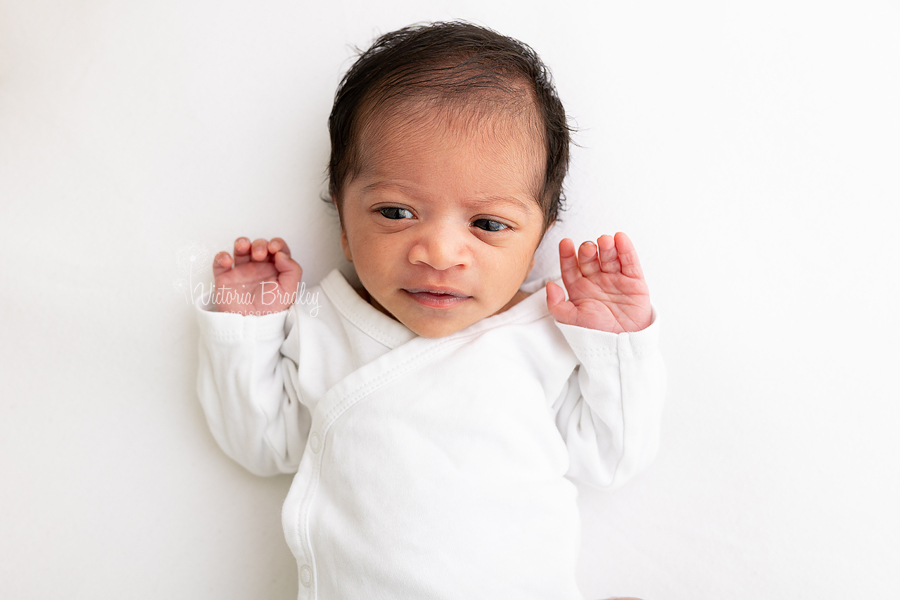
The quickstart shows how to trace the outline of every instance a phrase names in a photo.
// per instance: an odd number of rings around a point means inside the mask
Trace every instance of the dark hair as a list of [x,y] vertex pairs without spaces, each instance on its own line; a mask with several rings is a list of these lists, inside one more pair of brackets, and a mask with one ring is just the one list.
[[537,200],[543,211],[545,228],[555,222],[564,202],[562,185],[568,168],[570,133],[564,109],[553,86],[550,72],[532,48],[521,42],[486,28],[462,21],[453,21],[410,26],[380,36],[369,49],[361,53],[339,84],[328,123],[331,141],[331,154],[329,164],[329,194],[340,207],[343,186],[361,171],[360,135],[365,119],[388,102],[409,97],[423,97],[441,107],[473,106],[485,112],[496,106],[518,106],[536,110],[539,121],[536,126],[546,148],[546,164]]

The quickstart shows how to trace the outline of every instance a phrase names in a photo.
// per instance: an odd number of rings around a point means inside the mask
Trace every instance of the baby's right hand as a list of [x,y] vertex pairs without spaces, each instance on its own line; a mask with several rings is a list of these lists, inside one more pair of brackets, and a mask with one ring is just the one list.
[[236,240],[234,246],[234,259],[225,251],[218,253],[213,260],[213,271],[215,278],[214,298],[217,311],[243,314],[265,314],[286,310],[293,302],[301,279],[302,269],[299,264],[290,258],[290,251],[286,243],[280,238],[274,238],[270,241],[258,239],[251,243],[248,238],[242,237]]

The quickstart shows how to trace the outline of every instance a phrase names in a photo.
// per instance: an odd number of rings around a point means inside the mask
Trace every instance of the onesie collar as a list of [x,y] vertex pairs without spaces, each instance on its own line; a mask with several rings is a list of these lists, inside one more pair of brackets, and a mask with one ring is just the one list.
[[320,284],[324,292],[343,316],[361,330],[380,343],[392,349],[397,348],[418,336],[400,322],[386,315],[363,300],[338,269],[334,269],[322,280]]

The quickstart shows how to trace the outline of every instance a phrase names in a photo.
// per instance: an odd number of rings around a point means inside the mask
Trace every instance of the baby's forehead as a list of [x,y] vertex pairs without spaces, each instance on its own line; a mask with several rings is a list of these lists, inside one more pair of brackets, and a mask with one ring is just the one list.
[[[542,141],[534,127],[527,122],[528,117],[520,112],[472,110],[468,107],[449,109],[406,105],[376,115],[368,122],[359,139],[359,170],[356,177],[365,179],[375,175],[412,169],[421,172],[424,164],[439,171],[462,154],[471,160],[472,169],[467,171],[487,186],[494,178],[529,190],[529,195],[537,198],[541,185],[545,154]],[[425,160],[437,154],[447,158],[447,163]]]
[[437,103],[414,98],[396,102],[365,112],[359,127],[357,141],[361,155],[373,158],[372,154],[381,154],[386,152],[421,151],[422,147],[438,143],[469,147],[477,150],[523,152],[532,157],[542,157],[544,144],[540,125],[536,117],[536,107],[490,103]]

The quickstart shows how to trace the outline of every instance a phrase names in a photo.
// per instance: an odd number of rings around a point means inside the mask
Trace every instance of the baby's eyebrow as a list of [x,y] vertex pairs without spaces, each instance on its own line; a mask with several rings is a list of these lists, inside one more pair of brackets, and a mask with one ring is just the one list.
[[373,183],[365,186],[360,190],[363,192],[367,192],[380,189],[387,188],[398,188],[402,190],[406,190],[410,189],[410,188],[401,184],[392,182],[382,181],[377,181]]
[[[490,195],[471,198],[465,204],[474,209],[478,209],[498,203],[509,205],[519,209],[524,212],[530,212],[532,203],[527,203],[514,196]],[[365,186],[360,190],[364,193],[382,189],[396,189],[414,196],[416,195],[414,188],[397,182],[381,181],[377,181],[373,183]]]
[[529,212],[530,206],[518,198],[511,196],[488,196],[486,197],[473,199],[467,203],[474,208],[479,208],[499,203],[513,206],[525,212]]

